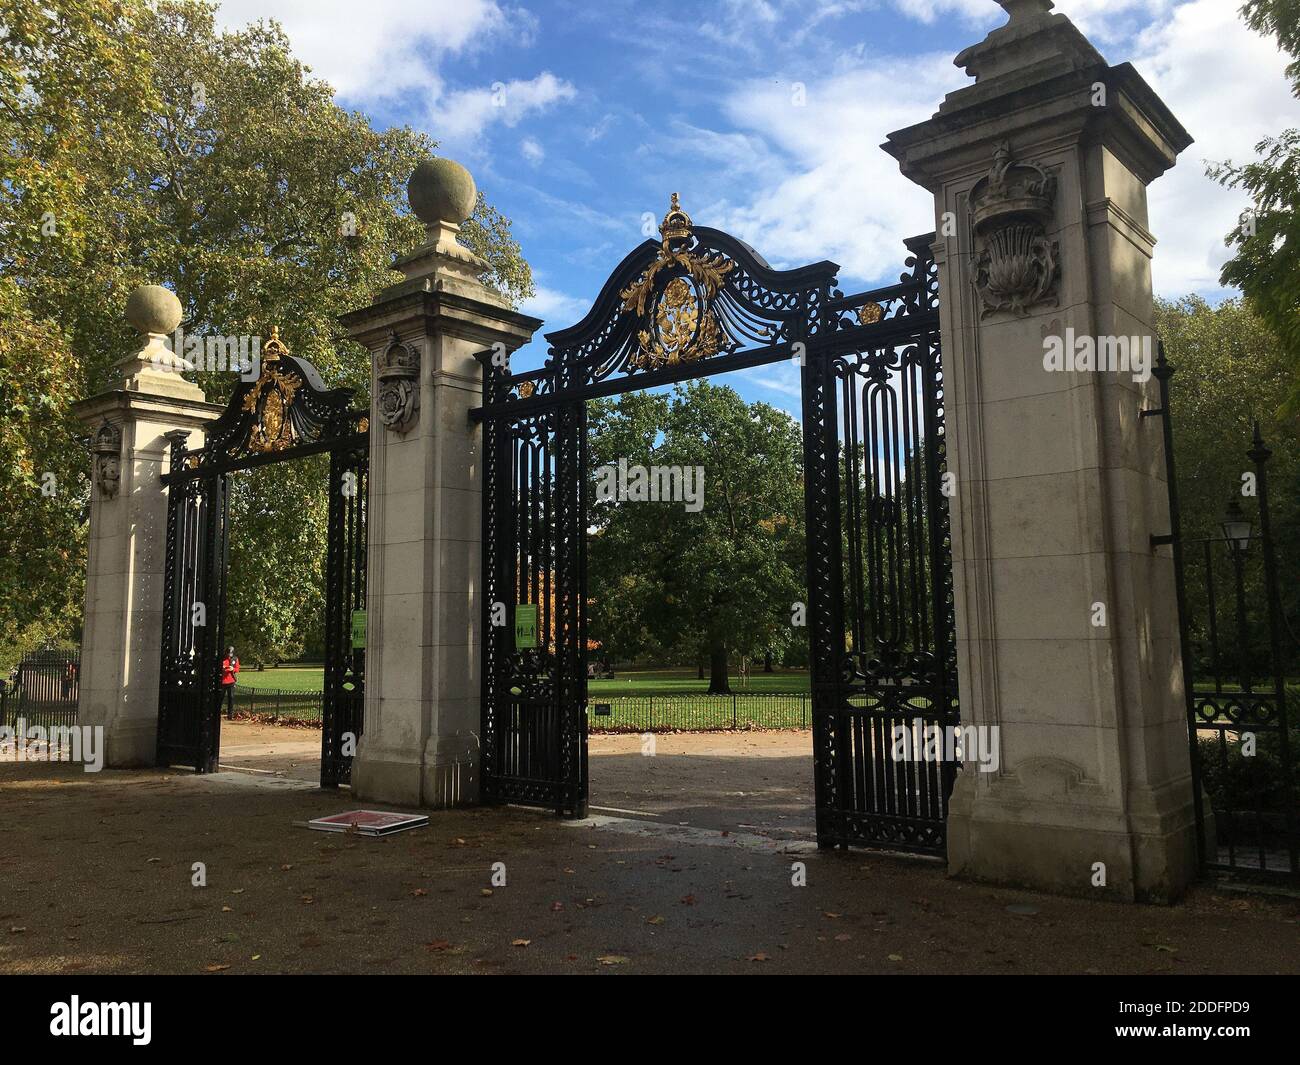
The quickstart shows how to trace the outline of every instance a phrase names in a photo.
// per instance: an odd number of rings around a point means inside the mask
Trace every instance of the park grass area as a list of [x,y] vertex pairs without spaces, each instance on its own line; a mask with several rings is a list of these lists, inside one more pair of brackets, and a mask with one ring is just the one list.
[[[648,694],[706,692],[708,687],[707,677],[701,681],[696,670],[664,670],[616,672],[615,679],[596,679],[588,682],[588,694],[606,696]],[[744,686],[736,673],[730,675],[730,685],[733,692],[802,692],[809,690],[809,676],[806,670],[777,670],[770,674],[762,672],[761,667],[753,671]]]
[[258,671],[250,667],[241,668],[237,681],[237,687],[241,689],[260,689],[279,690],[289,692],[321,692],[324,686],[323,667],[313,665],[276,667]]
[[[709,680],[699,680],[696,669],[665,670],[618,672],[613,680],[603,679],[593,680],[588,683],[589,696],[601,696],[706,692]],[[324,687],[322,667],[316,666],[285,666],[258,671],[248,668],[241,670],[238,680],[238,688],[265,689],[287,691],[321,691]],[[730,681],[733,692],[803,692],[809,690],[808,672],[801,670],[779,670],[769,674],[761,672],[761,668],[751,673],[747,683],[742,687],[739,677],[733,673]]]

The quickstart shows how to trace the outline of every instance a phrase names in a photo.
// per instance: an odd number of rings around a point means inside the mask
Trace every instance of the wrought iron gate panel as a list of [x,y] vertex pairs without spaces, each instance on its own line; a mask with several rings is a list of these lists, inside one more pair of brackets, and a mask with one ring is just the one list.
[[352,614],[366,609],[366,582],[369,442],[363,440],[350,447],[334,448],[330,457],[327,556],[326,636],[322,728],[321,783],[324,788],[351,783],[352,758],[364,727],[365,647],[355,648],[352,636]]
[[[859,343],[846,350],[818,347],[804,374],[804,418],[812,653],[813,719],[818,836],[821,845],[869,845],[941,855],[945,852],[947,805],[957,769],[949,743],[938,746],[936,759],[927,757],[927,740],[954,736],[958,720],[955,631],[949,523],[944,481],[947,470],[941,357],[937,326],[926,313],[937,309],[937,285],[928,247],[916,240],[902,291],[895,287],[894,306],[875,298],[854,297],[855,317],[883,321],[916,315],[916,330],[883,344]],[[894,752],[900,731],[911,741],[898,758]]]
[[[484,800],[547,807],[563,815],[582,816],[586,805],[585,726],[585,670],[581,668],[581,637],[585,624],[581,588],[585,550],[579,470],[585,454],[585,407],[570,405],[516,421],[493,421],[484,427],[484,500],[483,611],[485,650],[482,684],[482,792]],[[515,648],[515,611],[521,603],[538,607],[537,648]],[[489,368],[488,396],[510,386]]]
[[[167,532],[156,762],[160,765],[189,765],[199,772],[212,772],[218,767],[229,543],[229,475],[307,455],[331,454],[326,599],[327,660],[324,692],[321,781],[324,786],[350,782],[351,758],[342,750],[344,734],[361,735],[365,653],[350,646],[351,611],[365,608],[369,422],[367,413],[351,407],[352,389],[326,389],[311,362],[291,356],[275,330],[264,346],[258,378],[239,381],[223,414],[206,426],[204,446],[192,451],[186,448],[187,430],[171,431],[169,472],[162,478],[168,494]],[[202,603],[205,623],[196,626],[194,608]],[[349,495],[343,489],[350,474],[354,478]]]
[[[888,756],[893,724],[956,725],[957,694],[950,548],[946,501],[940,490],[946,468],[936,269],[929,248],[933,235],[911,239],[907,272],[893,285],[848,297],[834,288],[836,265],[827,261],[778,272],[734,236],[694,225],[674,197],[657,242],[647,241],[619,264],[582,322],[546,336],[551,345],[543,368],[515,375],[497,352],[482,351],[486,403],[475,413],[484,431],[482,794],[490,801],[524,802],[579,814],[586,804],[586,400],[796,358],[801,369],[815,792],[818,840],[823,846],[864,844],[942,854],[947,802],[956,768],[953,764],[895,764]],[[514,651],[512,610],[517,602],[540,604],[542,644],[536,652]]]
[[[224,474],[190,480],[169,491],[164,586],[157,759],[159,765],[187,765],[199,772],[215,772],[219,757],[219,729],[225,578],[228,549],[228,495]],[[169,433],[173,469],[186,463],[185,432]]]

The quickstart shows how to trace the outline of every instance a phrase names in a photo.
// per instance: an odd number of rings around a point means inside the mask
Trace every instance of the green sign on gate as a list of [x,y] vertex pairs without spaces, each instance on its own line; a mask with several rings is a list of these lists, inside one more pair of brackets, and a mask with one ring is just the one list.
[[363,610],[354,610],[351,615],[351,641],[353,650],[364,650],[366,646],[367,620],[367,611]]
[[515,649],[535,649],[538,645],[538,606],[534,604],[517,604],[515,608],[514,624],[515,628]]

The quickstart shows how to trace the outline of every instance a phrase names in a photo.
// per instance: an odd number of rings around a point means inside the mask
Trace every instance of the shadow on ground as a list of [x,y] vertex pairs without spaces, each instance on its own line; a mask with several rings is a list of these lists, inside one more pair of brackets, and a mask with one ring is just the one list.
[[[327,792],[295,780],[232,771],[205,777],[163,770],[81,772],[76,766],[0,763],[0,971],[10,973],[502,972],[1173,973],[1297,972],[1297,905],[1295,901],[1223,896],[1201,887],[1177,908],[1154,908],[1048,897],[951,881],[937,865],[867,853],[827,853],[703,826],[684,839],[646,833],[651,818],[564,823],[544,813],[511,808],[476,808],[434,813],[427,828],[380,840],[308,831],[304,821],[357,806],[347,791]],[[792,862],[807,865],[807,887],[792,886]],[[504,862],[507,885],[491,886],[492,866]],[[627,768],[627,794],[647,767]],[[194,887],[195,863],[203,863],[207,887]],[[720,776],[713,783],[723,799],[732,786]],[[665,815],[696,809],[688,804],[665,806]]]

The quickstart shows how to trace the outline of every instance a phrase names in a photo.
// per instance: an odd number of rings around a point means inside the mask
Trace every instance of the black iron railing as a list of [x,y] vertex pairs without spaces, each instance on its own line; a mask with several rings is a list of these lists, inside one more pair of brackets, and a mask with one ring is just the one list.
[[79,651],[58,649],[32,652],[25,656],[0,695],[0,724],[14,727],[20,720],[31,726],[48,727],[77,725],[80,675]]
[[1268,497],[1268,461],[1272,455],[1256,424],[1252,441],[1241,453],[1250,461],[1250,493],[1231,486],[1232,501],[1221,522],[1221,536],[1184,541],[1174,454],[1169,382],[1173,374],[1161,344],[1155,374],[1159,383],[1160,407],[1143,413],[1162,417],[1171,527],[1169,534],[1151,536],[1152,546],[1172,546],[1198,845],[1203,869],[1300,881],[1300,784],[1297,780],[1296,748],[1300,743],[1294,687],[1287,684],[1295,663],[1283,638],[1287,623],[1282,613],[1278,565]]
[[[236,686],[234,696],[234,711],[238,715],[271,719],[275,721],[297,722],[321,725],[323,715],[324,693],[320,691],[294,691],[260,688],[243,688]],[[227,704],[223,693],[222,709],[226,712]]]
[[[811,728],[811,694],[807,692],[767,692],[739,691],[731,694],[710,694],[699,692],[638,693],[633,695],[610,695],[590,694],[588,700],[588,726],[591,731],[701,731],[758,728]],[[600,711],[601,707],[609,707],[608,715]]]

